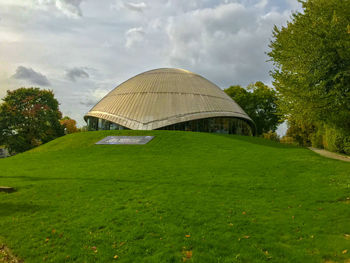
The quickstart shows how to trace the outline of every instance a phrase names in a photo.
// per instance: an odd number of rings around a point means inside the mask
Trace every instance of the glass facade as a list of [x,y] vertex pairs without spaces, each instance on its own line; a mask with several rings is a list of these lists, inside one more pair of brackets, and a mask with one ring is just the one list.
[[245,121],[238,118],[218,117],[215,118],[211,118],[199,119],[175,124],[159,128],[158,130],[179,130],[186,131],[205,132],[227,134],[253,135],[252,127]]
[[[253,130],[251,126],[244,120],[238,118],[220,117],[211,118],[199,119],[175,124],[159,128],[156,130],[178,130],[183,131],[206,132],[226,134],[253,135]],[[130,129],[125,127],[109,121],[93,117],[88,117],[87,120],[88,130],[119,130]]]
[[106,130],[127,130],[129,129],[125,127],[120,125],[106,120],[93,117],[87,117],[87,123],[88,129],[89,131]]

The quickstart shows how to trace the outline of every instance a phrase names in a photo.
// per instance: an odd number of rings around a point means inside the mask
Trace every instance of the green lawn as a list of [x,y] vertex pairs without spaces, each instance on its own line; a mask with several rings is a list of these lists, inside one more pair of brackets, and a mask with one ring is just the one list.
[[[18,191],[10,194],[0,193],[0,240],[25,262],[189,262],[323,262],[330,261],[343,262],[350,258],[350,164],[321,157],[307,149],[283,145],[258,138],[185,132],[150,131],[106,131],[102,132],[87,132],[65,136],[26,153],[0,160],[0,185],[16,187]],[[156,135],[148,145],[94,145],[94,143],[108,135]]]

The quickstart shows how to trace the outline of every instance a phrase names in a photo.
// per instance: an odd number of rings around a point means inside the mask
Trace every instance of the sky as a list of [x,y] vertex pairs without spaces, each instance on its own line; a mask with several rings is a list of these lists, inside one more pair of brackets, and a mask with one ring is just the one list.
[[[291,20],[291,14],[301,9],[297,0],[152,0],[145,1],[130,0],[0,0],[0,99],[5,96],[7,90],[33,86],[53,90],[59,102],[62,113],[76,120],[79,126],[85,125],[83,117],[104,95],[126,80],[135,75],[151,69],[168,67],[181,68],[200,74],[224,89],[232,85],[240,85],[245,86],[258,80],[272,86],[272,80],[269,73],[273,66],[267,55],[274,25],[281,27]],[[282,135],[286,128],[284,124],[278,131]]]

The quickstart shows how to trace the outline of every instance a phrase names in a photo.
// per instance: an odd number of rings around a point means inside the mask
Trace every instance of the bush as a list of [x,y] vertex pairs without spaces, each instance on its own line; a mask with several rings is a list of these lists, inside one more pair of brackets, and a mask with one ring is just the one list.
[[319,125],[315,130],[314,132],[310,134],[311,143],[312,147],[317,148],[324,148],[324,129],[322,125]]
[[298,144],[293,138],[293,137],[288,136],[284,136],[280,139],[280,143],[295,145],[299,145]]
[[348,132],[330,127],[325,127],[325,131],[323,143],[324,148],[330,151],[335,151],[347,154],[350,154],[350,136],[349,132]]
[[290,118],[292,119],[288,119],[288,128],[287,132],[285,136],[293,138],[294,143],[298,144],[300,146],[311,146],[312,144],[311,139],[311,135],[315,133],[316,129],[315,125],[313,124],[308,123],[304,121],[297,120]]
[[276,132],[268,131],[270,132],[264,133],[263,132],[262,137],[266,139],[279,142],[280,140],[280,139]]

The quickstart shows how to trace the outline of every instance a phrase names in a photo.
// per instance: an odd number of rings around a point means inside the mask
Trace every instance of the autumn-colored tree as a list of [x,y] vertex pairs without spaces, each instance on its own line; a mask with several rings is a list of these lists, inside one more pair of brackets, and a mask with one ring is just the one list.
[[11,153],[17,153],[25,151],[63,135],[63,129],[59,122],[61,115],[58,107],[59,103],[54,97],[53,91],[47,90],[42,90],[38,88],[20,88],[13,91],[7,91],[7,96],[2,100],[4,101],[0,106],[0,145],[2,144],[6,146]]
[[76,121],[72,119],[67,116],[66,116],[60,120],[60,123],[64,128],[65,133],[68,134],[75,133],[79,131],[77,127],[76,126]]

